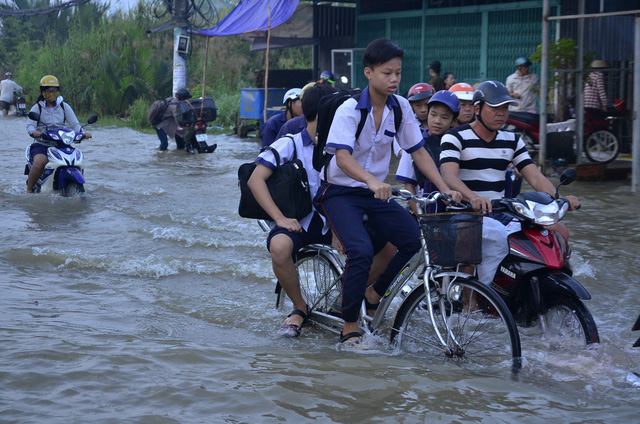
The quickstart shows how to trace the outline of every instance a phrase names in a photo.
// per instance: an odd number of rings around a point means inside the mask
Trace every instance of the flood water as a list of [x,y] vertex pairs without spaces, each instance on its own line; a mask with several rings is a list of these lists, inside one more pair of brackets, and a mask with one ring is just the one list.
[[469,369],[441,363],[424,363],[387,348],[387,330],[368,353],[339,352],[335,335],[319,328],[305,328],[300,338],[286,341],[276,335],[284,316],[275,310],[274,281],[263,232],[254,221],[240,218],[236,213],[239,196],[236,172],[240,164],[256,158],[258,142],[233,136],[209,136],[219,146],[214,154],[190,155],[182,151],[157,152],[157,136],[96,124],[89,129],[95,137],[78,145],[85,155],[87,195],[84,199],[25,194],[24,150],[30,141],[26,133],[26,118],[0,118],[1,141],[0,211],[2,228],[0,240],[0,422],[41,423],[246,423],[273,422],[310,423],[463,423],[638,422],[640,390],[624,382],[628,371],[640,371],[640,350],[630,347],[639,335],[630,331],[639,311],[640,280],[637,256],[640,251],[640,195],[630,193],[629,181],[577,182],[563,190],[580,197],[584,206],[565,220],[571,229],[575,276],[594,297],[587,303],[598,325],[602,344],[582,351],[564,350],[561,342],[522,335],[524,366],[520,374]]

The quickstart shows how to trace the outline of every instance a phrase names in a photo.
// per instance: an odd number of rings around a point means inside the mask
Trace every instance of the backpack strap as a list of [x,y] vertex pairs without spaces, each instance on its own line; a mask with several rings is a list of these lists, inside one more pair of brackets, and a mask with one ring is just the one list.
[[[394,115],[394,123],[396,134],[397,134],[403,118],[402,110],[398,103],[396,98],[396,105],[392,107]],[[357,140],[361,134],[365,124],[368,117],[368,110],[364,108],[360,109],[361,115],[355,135],[355,139]],[[333,155],[329,155],[325,158],[324,171],[324,181],[327,182],[327,169]],[[359,100],[361,93],[351,96],[357,101]],[[393,155],[393,142],[391,147]]]

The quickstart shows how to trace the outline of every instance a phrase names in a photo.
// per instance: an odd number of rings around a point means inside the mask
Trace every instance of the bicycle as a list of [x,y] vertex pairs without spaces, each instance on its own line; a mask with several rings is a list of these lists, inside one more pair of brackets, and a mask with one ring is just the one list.
[[[521,367],[521,351],[519,335],[515,322],[505,303],[495,291],[461,269],[465,265],[479,263],[481,259],[481,230],[482,216],[467,212],[427,215],[422,213],[426,205],[436,202],[440,198],[449,201],[448,196],[438,193],[422,197],[405,190],[394,189],[392,199],[412,200],[417,204],[422,247],[394,278],[373,317],[368,316],[363,303],[360,326],[374,333],[381,332],[385,317],[393,300],[400,294],[405,297],[396,313],[390,335],[391,346],[417,356],[463,364],[473,363],[482,367],[509,366],[515,374]],[[308,305],[310,323],[338,334],[343,325],[340,315],[343,271],[345,262],[344,256],[331,247],[323,245],[308,245],[297,253],[296,262],[302,294]],[[287,310],[292,304],[277,284],[276,309]],[[420,267],[425,267],[420,283],[409,290],[409,281]],[[447,257],[447,247],[453,247],[453,257]]]

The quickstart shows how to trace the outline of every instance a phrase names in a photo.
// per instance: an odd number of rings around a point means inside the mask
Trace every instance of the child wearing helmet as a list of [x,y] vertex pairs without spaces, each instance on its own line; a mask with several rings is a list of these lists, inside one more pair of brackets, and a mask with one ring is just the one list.
[[435,91],[431,85],[426,83],[417,83],[411,87],[407,95],[407,97],[417,119],[420,124],[420,129],[424,130],[428,128],[427,119],[429,99],[434,95]]
[[[29,172],[27,183],[27,193],[33,193],[33,188],[35,184],[41,176],[48,161],[47,151],[49,147],[57,145],[56,143],[40,139],[41,131],[65,127],[65,120],[70,128],[77,132],[83,132],[80,124],[72,108],[67,104],[63,102],[63,97],[59,95],[60,91],[60,85],[58,80],[55,76],[47,75],[40,80],[40,89],[41,93],[36,104],[31,108],[30,112],[36,113],[39,117],[38,121],[31,120],[30,117],[27,121],[27,130],[29,135],[35,139],[34,143],[30,146],[30,154],[33,164]],[[84,132],[85,138],[88,139],[92,137],[91,133]]]
[[283,98],[283,103],[285,106],[285,111],[277,114],[268,119],[265,123],[262,130],[262,147],[269,146],[276,140],[276,137],[284,123],[293,118],[303,114],[301,103],[300,96],[302,90],[299,88],[292,88],[286,92]]
[[464,83],[456,83],[448,90],[456,95],[460,103],[460,111],[453,125],[455,127],[471,122],[474,118],[472,98],[475,90],[470,84]]
[[16,83],[12,80],[12,72],[5,72],[5,79],[0,82],[0,100],[2,108],[3,114],[5,117],[8,115],[10,107],[14,97],[14,91],[23,91],[22,87],[21,87]]
[[[455,94],[445,90],[441,90],[429,98],[428,103],[428,127],[423,133],[425,143],[424,147],[429,153],[438,169],[440,165],[440,141],[443,135],[451,128],[454,121],[458,115],[460,107],[459,101]],[[420,190],[429,193],[438,190],[436,186],[427,178],[423,174],[415,165],[409,155],[403,155],[400,159],[397,170],[395,179],[405,183],[405,188],[415,194]],[[429,213],[436,212],[436,209],[441,208],[442,204],[432,204],[426,212]]]

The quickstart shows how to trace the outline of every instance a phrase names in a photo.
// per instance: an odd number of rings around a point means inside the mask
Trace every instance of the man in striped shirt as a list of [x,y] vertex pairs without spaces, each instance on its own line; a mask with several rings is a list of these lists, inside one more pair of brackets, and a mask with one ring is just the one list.
[[[546,192],[555,195],[555,187],[537,168],[527,152],[524,142],[514,133],[501,130],[509,116],[509,105],[518,105],[517,101],[510,96],[508,90],[502,83],[495,81],[486,81],[478,86],[473,96],[474,112],[477,118],[474,122],[454,128],[445,134],[441,141],[441,171],[446,184],[452,189],[462,193],[463,199],[471,203],[475,211],[481,211],[486,215],[483,221],[483,260],[477,270],[479,280],[486,284],[491,284],[500,263],[508,253],[507,230],[506,226],[512,219],[500,213],[492,213],[491,199],[501,199],[504,195],[506,170],[510,163],[514,164],[534,190]],[[579,206],[579,200],[573,196],[567,196],[572,210]]]

